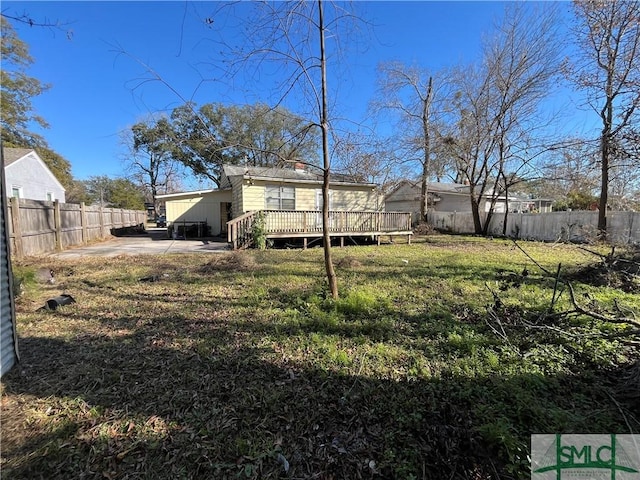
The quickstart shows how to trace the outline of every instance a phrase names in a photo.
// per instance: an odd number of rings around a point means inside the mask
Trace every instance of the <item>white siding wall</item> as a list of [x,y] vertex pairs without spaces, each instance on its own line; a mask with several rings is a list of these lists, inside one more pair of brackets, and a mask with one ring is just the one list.
[[[13,187],[20,187],[22,194],[21,198],[37,200],[51,201],[58,200],[63,204],[65,201],[65,190],[55,179],[49,170],[43,167],[42,163],[31,154],[5,167],[5,186],[7,195],[11,196]],[[51,194],[53,198],[47,198],[47,193]]]
[[452,212],[456,211],[460,212],[471,211],[470,199],[468,195],[460,194],[456,194],[440,193],[438,192],[434,194],[441,199],[440,201],[435,204],[435,210],[442,212]]

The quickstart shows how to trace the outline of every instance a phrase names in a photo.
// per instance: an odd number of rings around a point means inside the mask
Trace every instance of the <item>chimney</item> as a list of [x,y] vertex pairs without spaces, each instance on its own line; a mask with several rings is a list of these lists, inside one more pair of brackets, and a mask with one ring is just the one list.
[[305,167],[304,163],[300,162],[296,162],[294,165],[294,167],[295,171],[299,172],[303,172],[305,171]]

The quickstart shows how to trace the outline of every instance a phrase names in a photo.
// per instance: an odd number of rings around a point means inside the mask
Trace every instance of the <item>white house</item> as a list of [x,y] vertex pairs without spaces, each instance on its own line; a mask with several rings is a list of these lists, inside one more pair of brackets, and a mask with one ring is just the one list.
[[[470,212],[471,208],[469,186],[464,184],[432,182],[428,182],[428,210],[438,212]],[[415,224],[419,219],[421,190],[421,183],[417,181],[402,180],[385,198],[385,211],[390,212],[398,211],[405,212],[412,212],[412,220]],[[530,200],[523,200],[519,198],[509,196],[509,211],[551,211],[551,201],[542,199]],[[507,205],[506,196],[496,196],[493,208],[494,213],[504,213]],[[480,212],[488,212],[491,207],[491,194],[489,190],[480,200]]]
[[33,149],[17,148],[3,148],[5,184],[6,196],[37,200],[65,202],[65,189],[40,157]]

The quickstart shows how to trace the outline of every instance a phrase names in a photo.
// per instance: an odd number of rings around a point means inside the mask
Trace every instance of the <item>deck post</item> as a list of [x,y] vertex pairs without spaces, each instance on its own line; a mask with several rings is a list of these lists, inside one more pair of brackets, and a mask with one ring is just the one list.
[[340,239],[340,248],[344,248],[344,236],[341,236]]
[[303,249],[305,249],[306,250],[308,246],[308,241],[307,237],[304,237],[303,240]]

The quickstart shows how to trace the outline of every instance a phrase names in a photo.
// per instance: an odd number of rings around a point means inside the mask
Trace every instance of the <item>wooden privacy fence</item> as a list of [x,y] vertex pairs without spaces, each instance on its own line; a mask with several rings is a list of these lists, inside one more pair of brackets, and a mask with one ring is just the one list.
[[[597,233],[598,211],[563,211],[546,213],[509,213],[507,217],[506,235],[510,237],[543,241],[554,241],[587,242],[594,239]],[[635,244],[640,243],[640,212],[607,212],[607,234],[610,242],[616,244]],[[456,233],[474,233],[473,219],[471,212],[428,212],[427,221],[438,230]],[[489,235],[502,235],[504,222],[504,213],[493,214],[488,230]],[[483,212],[482,220],[484,223],[486,216]]]
[[113,229],[142,225],[146,222],[146,212],[113,208],[106,208],[81,204],[73,204],[12,198],[8,198],[8,222],[11,254],[14,258],[18,258],[63,250],[69,247],[86,244],[92,241],[104,239],[111,236]]

